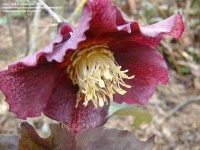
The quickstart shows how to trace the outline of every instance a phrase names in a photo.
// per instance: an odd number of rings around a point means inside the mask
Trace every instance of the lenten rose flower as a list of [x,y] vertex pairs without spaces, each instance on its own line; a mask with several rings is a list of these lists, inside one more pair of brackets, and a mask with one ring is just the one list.
[[161,54],[157,52],[155,48],[159,43],[163,35],[169,35],[178,38],[182,34],[184,27],[181,15],[178,13],[165,20],[149,26],[142,27],[135,21],[129,21],[124,19],[117,7],[111,5],[108,0],[89,0],[84,6],[79,25],[76,29],[72,29],[67,23],[60,23],[58,26],[58,36],[44,48],[32,55],[19,60],[0,72],[0,89],[5,95],[11,111],[16,114],[18,118],[24,119],[27,117],[35,117],[43,113],[53,119],[64,122],[72,132],[76,133],[84,129],[93,128],[97,127],[103,122],[108,110],[110,100],[120,103],[125,102],[129,104],[139,103],[144,105],[153,92],[158,82],[166,83],[168,80],[168,73],[166,64]]

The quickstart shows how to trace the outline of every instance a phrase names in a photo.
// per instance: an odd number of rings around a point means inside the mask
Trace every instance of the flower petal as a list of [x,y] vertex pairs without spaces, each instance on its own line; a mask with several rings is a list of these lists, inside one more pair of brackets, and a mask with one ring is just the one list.
[[130,26],[128,29],[126,25],[124,28],[124,24],[127,24],[127,21],[125,21],[121,14],[121,13],[117,8],[117,7],[111,5],[111,3],[107,0],[90,0],[85,4],[89,7],[84,8],[87,9],[92,13],[92,16],[89,23],[89,27],[85,34],[87,38],[87,40],[82,42],[79,46],[80,47],[82,47],[95,44],[103,43],[105,44],[110,42],[108,41],[111,41],[116,38],[115,34],[120,31],[123,30],[125,31],[130,30]]
[[120,41],[133,41],[141,43],[147,45],[155,46],[158,45],[163,35],[168,35],[172,36],[176,38],[180,37],[184,29],[184,25],[183,23],[182,16],[178,13],[158,23],[151,25],[143,27],[142,27],[135,21],[131,21],[124,18],[123,17],[121,11],[116,8],[116,7],[111,5],[109,1],[105,0],[98,0],[92,1],[92,0],[85,3],[88,5],[87,9],[92,12],[92,17],[89,23],[89,28],[85,33],[87,40],[82,42],[79,46],[80,48],[89,45],[102,43],[110,45],[113,43]]
[[[176,13],[176,14],[162,21],[155,24],[143,27],[140,27],[140,33],[137,33],[135,37],[133,35],[133,39],[132,37],[130,37],[125,40],[129,40],[138,42],[142,44],[146,45],[155,46],[153,47],[157,46],[162,38],[163,35],[168,35],[172,36],[176,38],[179,38],[183,32],[184,30],[184,26],[182,18],[183,17],[179,14],[181,13]],[[133,26],[134,23],[131,24],[132,31],[132,33],[134,28]]]
[[56,62],[47,63],[46,58],[44,58],[44,54],[50,53],[54,50],[54,46],[62,42],[68,38],[72,29],[65,23],[61,23],[63,24],[59,24],[58,34],[54,40],[50,42],[47,46],[34,54],[30,56],[25,57],[15,62],[0,72],[0,90],[6,95],[6,100],[10,106],[10,110],[16,114],[20,118],[24,119],[27,117],[34,117],[39,116],[47,101],[51,93],[53,85],[60,71],[56,66]]
[[88,5],[85,5],[83,9],[83,12],[80,21],[79,25],[73,32],[73,33],[69,39],[62,44],[56,46],[53,52],[49,54],[46,55],[48,61],[50,62],[54,60],[56,60],[58,62],[62,62],[66,53],[66,51],[70,49],[74,50],[78,48],[78,44],[86,39],[85,32],[85,31],[89,29],[89,22],[92,16],[92,14],[89,8],[88,9]]
[[107,34],[109,36],[107,36],[104,34],[98,38],[104,38],[106,41],[107,39],[107,44],[110,45],[120,42],[129,41],[137,42],[142,44],[144,45],[148,45],[156,47],[159,43],[163,36],[166,35],[172,36],[176,38],[179,38],[183,32],[184,30],[184,26],[182,18],[183,17],[179,14],[181,13],[176,13],[176,14],[158,23],[151,25],[143,27],[139,26],[138,22],[134,21],[132,22],[128,22],[125,24],[117,27],[121,31],[114,33],[115,32]]
[[101,108],[95,108],[91,101],[89,102],[87,106],[82,105],[83,101],[80,101],[77,108],[75,108],[76,102],[76,94],[78,90],[78,87],[72,84],[71,80],[69,78],[68,79],[66,74],[63,74],[57,81],[55,85],[53,93],[48,102],[46,107],[43,112],[48,116],[51,118],[56,120],[61,121],[67,125],[71,132],[75,134],[85,129],[94,128],[98,126],[104,122],[105,121],[104,119],[107,114],[108,109],[108,105]]
[[105,105],[102,107],[95,108],[92,102],[90,101],[89,101],[87,106],[84,106],[82,105],[83,101],[80,101],[79,105],[78,106],[75,110],[75,114],[74,112],[73,117],[69,125],[68,126],[71,131],[75,134],[82,131],[82,130],[95,128],[99,126],[104,124],[106,121],[106,117],[108,113],[109,105]]
[[160,41],[163,35],[169,35],[173,36],[177,38],[182,34],[184,27],[182,19],[182,16],[178,13],[167,19],[156,24],[144,27],[140,27],[136,21],[129,21],[124,19],[120,11],[107,0],[89,0],[84,6],[83,11],[79,25],[74,31],[70,38],[62,44],[57,45],[52,53],[46,54],[47,59],[50,63],[52,60],[56,60],[58,62],[62,62],[66,53],[69,49],[72,50],[81,49],[88,46],[96,44],[106,44],[111,45],[114,43],[121,41],[135,41],[147,45],[156,46]]
[[72,84],[72,81],[68,78],[66,73],[63,73],[55,83],[53,89],[51,96],[44,110],[43,111],[44,114],[53,119],[58,120],[65,123],[69,123],[71,121],[71,117],[73,114],[74,108],[76,104],[76,94],[78,91],[78,87]]
[[[19,62],[24,64],[26,66],[36,66],[38,62],[39,58],[53,52],[55,50],[55,46],[58,45],[63,42],[69,39],[71,35],[70,34],[72,31],[71,27],[69,26],[65,23],[61,23],[59,24],[58,25],[58,34],[55,39],[51,41],[48,45],[35,53],[33,55],[27,56],[13,63],[13,65],[19,63]],[[6,67],[5,69],[7,69]]]
[[114,8],[108,0],[90,0],[86,3],[92,12],[92,17],[89,23],[90,25],[90,29],[89,27],[90,34],[95,34],[95,36],[97,36],[101,34],[110,31],[108,32],[116,31],[117,28],[116,21],[117,10],[115,6]]
[[130,89],[126,89],[127,93],[124,95],[115,95],[114,100],[115,101],[120,103],[125,102],[131,104],[136,103],[145,104],[147,101],[152,95],[155,88],[159,81],[160,81],[165,84],[168,80],[168,72],[167,67],[163,58],[161,54],[158,52],[152,47],[143,45],[136,43],[124,42],[126,43],[117,44],[110,48],[115,49],[114,54],[116,62],[121,66],[122,66],[122,70],[124,70],[128,69],[130,71],[127,73],[129,76],[134,75],[136,76],[132,79],[130,80],[125,80],[125,83],[132,86]]
[[54,83],[56,79],[60,72],[61,71],[56,68],[56,63],[42,63],[39,65],[35,67],[28,67],[24,64],[20,62],[13,65],[10,65],[7,70],[4,70],[0,72],[0,87],[1,91],[5,94],[6,98],[6,100],[8,103],[10,107],[10,111],[16,114],[18,118],[24,119],[27,117],[35,117],[40,116],[41,113],[49,98],[53,88]]
[[67,41],[70,37],[73,31],[71,27],[66,23],[64,22],[60,22],[62,23],[59,23],[57,27],[58,31],[58,35],[56,36],[62,35],[63,37],[62,42]]
[[116,7],[112,6],[110,2],[107,0],[90,0],[84,5],[83,10],[83,12],[80,21],[79,26],[76,28],[71,36],[68,41],[64,42],[63,44],[57,45],[55,49],[51,54],[47,54],[46,56],[48,61],[51,62],[52,60],[56,60],[58,62],[62,62],[66,53],[66,51],[70,49],[75,50],[87,46],[94,44],[93,41],[95,41],[95,43],[101,43],[101,41],[105,41],[106,37],[105,39],[101,38],[98,38],[98,36],[103,34],[104,33],[112,32],[116,32],[118,31],[116,23],[120,25],[125,22],[119,11]]
[[146,26],[147,27],[142,27],[140,28],[143,35],[147,36],[148,37],[157,37],[164,34],[172,36],[176,38],[178,38],[182,35],[184,28],[184,26],[181,14],[180,13],[176,13],[176,14],[164,20],[154,24]]

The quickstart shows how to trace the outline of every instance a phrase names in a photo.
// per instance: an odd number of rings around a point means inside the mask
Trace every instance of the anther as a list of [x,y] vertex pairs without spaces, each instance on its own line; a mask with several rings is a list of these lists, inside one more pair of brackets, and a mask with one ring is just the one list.
[[87,106],[89,101],[92,101],[94,106],[99,107],[97,106],[103,107],[105,103],[107,105],[109,100],[112,100],[114,94],[119,94],[124,95],[127,91],[120,87],[131,88],[131,86],[124,83],[123,79],[133,79],[135,76],[129,76],[125,74],[129,71],[127,70],[122,71],[120,66],[115,61],[113,54],[106,45],[96,45],[80,50],[76,50],[71,57],[71,61],[66,70],[68,74],[70,79],[72,80],[73,84],[77,84],[79,86],[79,90],[77,96],[76,103],[77,101],[76,108],[81,100],[84,100],[83,105]]

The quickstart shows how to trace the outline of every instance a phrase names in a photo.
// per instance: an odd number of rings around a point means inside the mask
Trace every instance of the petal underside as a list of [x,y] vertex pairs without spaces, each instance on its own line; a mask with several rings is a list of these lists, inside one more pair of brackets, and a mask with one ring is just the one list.
[[116,7],[111,5],[111,3],[107,0],[89,0],[84,6],[82,15],[78,27],[71,32],[70,38],[62,43],[55,46],[54,50],[50,53],[45,54],[46,58],[50,62],[54,60],[58,62],[63,62],[67,51],[70,50],[79,50],[86,47],[97,44],[101,44],[110,45],[114,44],[118,42],[129,41],[137,42],[146,45],[157,46],[164,35],[168,35],[172,36],[176,38],[180,37],[184,29],[183,21],[182,16],[178,13],[158,23],[149,26],[141,27],[137,21],[131,21],[123,18],[121,11]]
[[176,38],[180,37],[184,29],[184,25],[183,22],[182,17],[179,12],[170,17],[160,22],[147,26],[141,27],[137,21],[131,21],[123,18],[121,11],[117,7],[113,6],[106,0],[96,0],[94,1],[88,1],[87,5],[84,9],[91,13],[92,15],[88,23],[89,27],[85,33],[87,41],[85,40],[79,44],[79,48],[86,47],[89,45],[100,44],[104,44],[111,45],[114,43],[122,41],[131,41],[140,43],[146,45],[154,46],[154,47],[158,45],[163,36],[166,35],[172,36]]

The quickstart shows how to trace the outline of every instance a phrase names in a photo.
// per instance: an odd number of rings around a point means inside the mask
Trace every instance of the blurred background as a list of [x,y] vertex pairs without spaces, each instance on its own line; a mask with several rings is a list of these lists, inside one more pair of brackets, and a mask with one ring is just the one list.
[[[163,54],[169,68],[169,82],[165,85],[159,84],[151,100],[142,108],[149,112],[153,118],[150,124],[144,123],[137,128],[130,125],[134,121],[133,117],[114,116],[104,125],[105,127],[131,130],[141,140],[145,140],[156,133],[155,144],[155,150],[200,150],[200,0],[113,0],[110,1],[119,7],[124,12],[124,16],[130,19],[138,21],[140,25],[144,26],[150,24],[160,21],[178,12],[182,13],[185,26],[185,30],[181,38],[177,40],[169,37],[165,37],[157,48],[159,52]],[[56,25],[56,21],[44,8],[40,11],[35,11],[35,9],[40,10],[41,5],[37,4],[36,0],[29,1],[25,0],[0,0],[0,69],[2,69],[10,63],[24,56],[29,55],[40,49],[49,43],[56,36],[57,32]],[[50,7],[52,7],[54,12],[64,21],[69,22],[73,27],[77,26],[79,18],[81,14],[81,7],[85,0],[59,0],[55,1],[45,0],[44,2]],[[0,93],[0,134],[4,133],[9,134],[14,133],[18,133],[19,125],[22,120],[15,118],[15,115],[9,112],[9,108],[2,93]],[[48,123],[55,122],[44,116],[28,120],[37,130],[43,136],[49,136]],[[5,12],[6,4],[12,3],[34,3],[34,8],[30,5],[22,11],[16,12]]]

